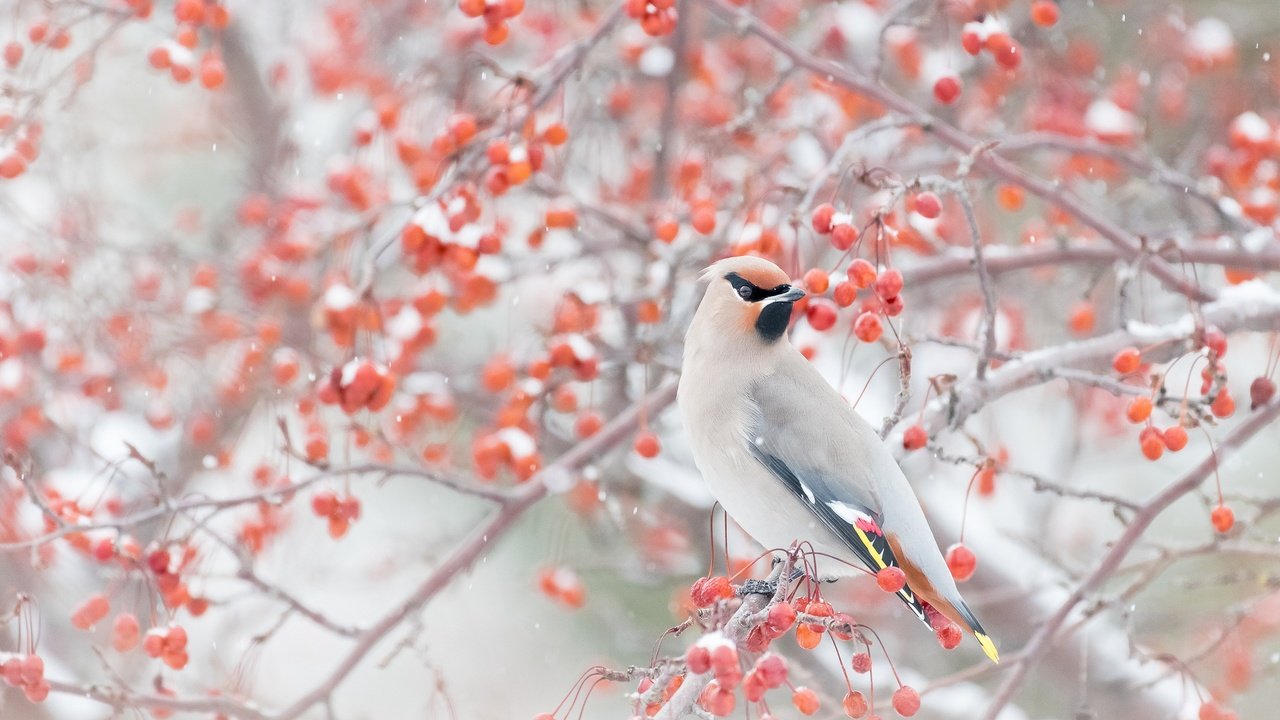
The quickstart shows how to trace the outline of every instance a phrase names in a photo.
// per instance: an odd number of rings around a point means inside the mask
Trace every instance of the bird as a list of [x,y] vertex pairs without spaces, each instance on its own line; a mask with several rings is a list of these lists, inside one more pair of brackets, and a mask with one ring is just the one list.
[[[716,500],[743,530],[765,548],[783,549],[806,540],[816,552],[844,560],[855,559],[875,574],[887,567],[900,568],[907,582],[896,594],[922,621],[934,628],[948,620],[974,636],[991,661],[1000,662],[997,647],[961,596],[912,487],[881,438],[790,341],[787,332],[795,303],[806,295],[779,266],[761,257],[739,256],[716,261],[700,277],[708,285],[686,333],[677,400],[696,466]],[[861,572],[854,565],[835,562],[836,576]]]

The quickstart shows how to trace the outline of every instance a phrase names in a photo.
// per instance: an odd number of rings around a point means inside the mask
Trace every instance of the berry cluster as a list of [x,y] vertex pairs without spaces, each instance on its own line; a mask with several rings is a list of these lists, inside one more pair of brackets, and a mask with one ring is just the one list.
[[352,495],[347,495],[340,498],[332,491],[325,490],[318,492],[312,497],[311,504],[312,511],[316,516],[327,519],[329,535],[335,539],[343,537],[348,530],[351,523],[359,519],[361,512],[361,504],[358,498]]
[[377,412],[386,406],[391,398],[396,386],[395,380],[385,366],[367,360],[353,359],[342,366],[334,368],[317,386],[317,397],[322,403],[339,405],[344,413],[353,414],[362,409]]
[[32,653],[24,656],[12,655],[6,658],[0,666],[0,672],[6,684],[12,687],[21,687],[29,702],[40,703],[46,699],[50,691],[50,684],[44,676],[44,660],[38,655]]
[[459,0],[459,8],[466,16],[474,18],[483,18],[486,26],[483,35],[485,41],[491,45],[498,45],[504,42],[509,36],[509,28],[508,21],[518,16],[524,10],[525,0]]
[[[803,595],[794,599],[772,602],[742,643],[736,644],[721,631],[709,632],[687,649],[684,658],[689,673],[697,675],[708,673],[712,676],[696,702],[704,711],[715,717],[725,717],[734,711],[739,689],[747,702],[760,705],[765,717],[771,717],[763,703],[766,693],[784,686],[790,687],[792,704],[802,715],[812,715],[820,711],[820,699],[813,690],[790,684],[786,661],[769,650],[772,642],[794,629],[797,645],[811,651],[828,635],[834,640],[865,642],[857,624],[849,615],[835,611],[831,604],[816,596]],[[690,599],[695,607],[706,610],[730,601],[737,593],[727,577],[720,576],[698,578],[690,589]],[[941,646],[950,650],[958,645],[962,634],[956,625],[929,608],[931,620]],[[912,717],[920,708],[919,694],[910,686],[900,685],[893,698],[893,707],[901,717]],[[849,718],[877,718],[869,714],[872,701],[850,687],[842,702],[842,709]],[[905,586],[906,576],[899,568],[887,568],[879,573],[877,580],[882,590],[894,594]],[[872,670],[872,658],[866,651],[853,654],[852,669],[860,675]],[[759,655],[753,664],[745,666],[739,650]],[[650,715],[661,707],[661,703],[647,704]],[[651,688],[651,683],[641,683],[640,693]]]
[[180,670],[186,666],[189,660],[187,649],[188,636],[186,630],[179,625],[171,624],[163,628],[157,627],[149,629],[143,639],[143,649],[148,657],[161,659],[169,667],[175,670]]
[[667,35],[674,31],[679,17],[675,5],[675,0],[627,0],[625,7],[628,16],[639,21],[645,33],[655,37]]

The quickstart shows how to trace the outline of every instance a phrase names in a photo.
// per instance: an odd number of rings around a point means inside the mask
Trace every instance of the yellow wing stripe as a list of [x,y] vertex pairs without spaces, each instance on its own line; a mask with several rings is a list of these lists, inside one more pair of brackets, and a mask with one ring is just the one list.
[[[863,530],[854,524],[854,529],[861,542],[862,542],[880,569],[884,569],[888,566],[881,553],[876,547],[874,543]],[[905,587],[898,593],[909,603],[915,603],[914,597]]]
[[880,569],[885,569],[887,565],[878,549],[875,546],[873,542],[862,529],[854,525],[854,528],[859,538],[877,564]]
[[974,634],[989,659],[994,663],[999,664],[999,653],[993,641],[985,634],[975,632]]

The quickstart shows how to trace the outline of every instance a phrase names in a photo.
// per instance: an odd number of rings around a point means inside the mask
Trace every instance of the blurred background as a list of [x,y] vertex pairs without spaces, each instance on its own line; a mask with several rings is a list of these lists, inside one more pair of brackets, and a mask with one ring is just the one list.
[[[637,681],[574,684],[596,666],[624,672],[682,652],[701,630],[657,642],[690,614],[689,585],[703,574],[747,569],[763,550],[714,512],[671,401],[700,271],[720,256],[753,253],[773,258],[811,291],[791,338],[895,448],[944,549],[961,540],[978,555],[978,571],[961,588],[1007,658],[991,667],[969,639],[949,652],[867,577],[823,588],[832,605],[877,630],[878,711],[890,717],[887,649],[902,680],[925,693],[920,718],[1184,718],[1269,717],[1280,690],[1279,425],[1240,428],[1275,411],[1256,380],[1275,377],[1280,319],[1278,15],[1268,3],[978,0],[576,2],[9,0],[0,7],[0,432],[0,663],[39,656],[44,677],[0,689],[0,717],[534,718],[631,718]],[[1028,641],[1090,575],[1151,498],[1245,436],[1193,490],[1177,497],[1084,596],[1002,710],[992,704]],[[796,683],[819,691],[822,717],[839,717],[850,652],[802,651],[790,635],[776,641]],[[841,288],[854,257],[904,273],[901,315],[865,289]],[[1135,397],[1153,398],[1155,428],[1185,427],[1186,447],[1147,448],[1128,415]],[[849,248],[810,219],[825,202],[860,238]],[[863,312],[879,317],[884,334],[868,343],[851,332]],[[1117,372],[1113,356],[1130,345],[1142,354],[1137,372]],[[919,423],[929,446],[906,452],[902,432]],[[769,701],[778,718],[800,716],[783,691]]]

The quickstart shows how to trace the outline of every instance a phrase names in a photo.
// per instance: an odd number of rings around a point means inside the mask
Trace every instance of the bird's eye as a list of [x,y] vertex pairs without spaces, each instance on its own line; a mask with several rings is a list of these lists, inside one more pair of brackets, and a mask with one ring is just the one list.
[[752,294],[752,288],[748,285],[742,285],[737,288],[737,293],[741,298],[745,300],[750,298]]

